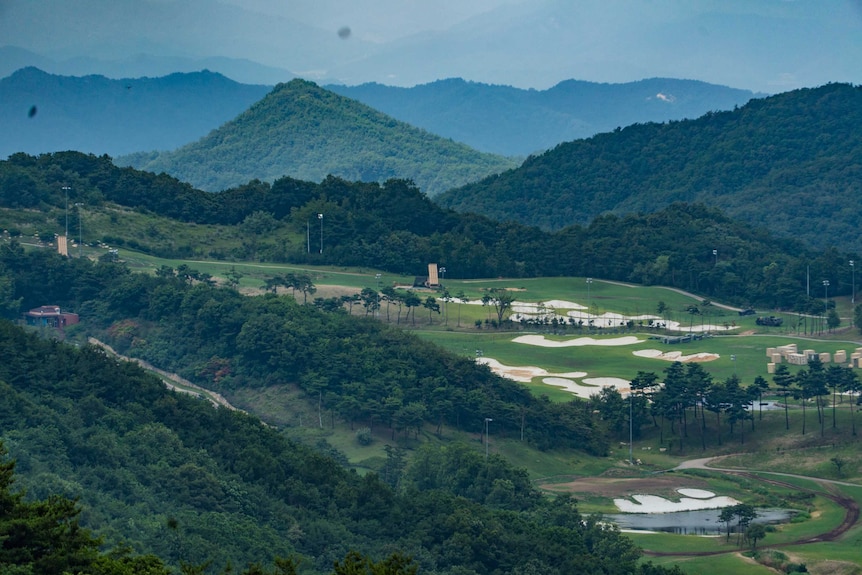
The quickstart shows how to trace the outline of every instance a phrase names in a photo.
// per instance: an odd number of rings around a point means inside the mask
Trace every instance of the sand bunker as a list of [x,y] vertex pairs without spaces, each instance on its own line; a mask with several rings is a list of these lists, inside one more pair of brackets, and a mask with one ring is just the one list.
[[638,350],[631,352],[636,356],[676,362],[705,362],[717,360],[721,357],[717,354],[702,352],[687,355],[683,355],[680,351],[663,352],[655,349],[647,349],[645,350]]
[[[614,387],[624,395],[630,394],[630,382],[624,379],[609,377],[601,377],[585,378],[587,372],[550,373],[545,369],[534,366],[507,366],[490,357],[478,357],[475,362],[488,366],[496,374],[518,382],[528,383],[537,377],[542,377],[542,383],[563,389],[577,396],[585,399],[598,393],[603,387]],[[581,384],[572,380],[584,378]]]
[[[640,314],[628,316],[613,312],[605,312],[599,315],[589,313],[587,306],[575,302],[563,300],[550,300],[542,302],[532,302],[516,301],[512,302],[510,320],[516,322],[534,321],[540,319],[550,321],[554,319],[567,324],[591,325],[595,328],[607,328],[626,327],[631,320],[644,329],[656,327],[679,332],[717,332],[739,329],[736,325],[695,324],[668,320],[652,314]],[[494,305],[491,303],[484,303],[481,299],[463,300],[451,297],[450,301],[473,305]]]
[[630,381],[624,379],[611,377],[594,377],[592,378],[587,378],[583,379],[583,382],[590,385],[600,387],[614,387],[619,391],[629,392],[631,383]]
[[680,488],[676,491],[685,497],[701,499],[708,499],[716,496],[716,494],[710,491],[700,489],[688,488]]
[[633,336],[626,336],[609,339],[595,339],[591,337],[582,337],[571,340],[558,341],[554,340],[549,340],[541,335],[527,335],[520,336],[512,340],[514,342],[537,346],[558,348],[563,347],[570,347],[591,345],[604,346],[616,346],[629,345],[645,341]]
[[[628,499],[614,499],[614,503],[623,513],[667,513],[708,509],[716,509],[739,504],[739,501],[727,496],[716,496],[710,493],[711,497],[707,498],[702,498],[683,497],[677,502],[666,499],[662,497],[650,495],[633,495],[634,502]],[[697,491],[699,495],[710,492],[698,490],[681,490],[678,491]]]
[[570,372],[557,374],[553,374],[542,368],[531,366],[507,366],[492,358],[486,357],[478,357],[475,362],[482,364],[488,365],[493,372],[504,377],[517,381],[526,383],[537,377],[545,376],[567,378],[581,378],[588,374],[584,372]]
[[587,372],[572,372],[553,374],[544,369],[533,366],[507,366],[492,358],[486,357],[478,357],[475,362],[488,365],[492,371],[498,375],[518,382],[527,383],[538,377],[542,377],[542,383],[560,388],[584,399],[596,394],[604,387],[614,387],[621,392],[630,393],[630,382],[619,378],[596,377],[583,379],[583,384],[573,381],[585,377]]

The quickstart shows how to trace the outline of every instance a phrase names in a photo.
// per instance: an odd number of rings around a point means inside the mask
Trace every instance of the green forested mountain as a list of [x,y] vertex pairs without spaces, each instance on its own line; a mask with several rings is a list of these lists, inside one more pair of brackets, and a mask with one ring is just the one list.
[[[495,222],[487,217],[444,210],[407,182],[393,179],[382,185],[329,178],[318,184],[283,177],[272,184],[257,182],[215,194],[197,190],[170,177],[113,166],[109,158],[69,152],[33,157],[18,153],[0,166],[0,223],[26,221],[30,232],[63,233],[65,197],[62,185],[69,185],[69,202],[86,204],[85,243],[103,240],[116,247],[130,247],[167,257],[239,258],[301,263],[369,266],[397,273],[422,275],[429,261],[445,265],[451,278],[563,276],[588,276],[682,288],[735,303],[813,311],[819,300],[806,296],[806,278],[829,279],[834,295],[850,294],[852,277],[848,259],[860,260],[859,253],[834,249],[814,250],[795,240],[780,239],[761,228],[732,219],[720,211],[697,204],[673,204],[655,212],[597,217],[587,226],[574,225],[552,233],[513,222]],[[241,237],[231,249],[215,248],[202,229],[180,240],[167,224],[159,228],[148,213],[185,222],[235,226]],[[306,225],[320,213],[326,214],[326,249],[322,255],[306,248]],[[713,249],[722,255],[716,262]],[[142,212],[137,217],[128,208]]]
[[179,73],[157,78],[110,79],[103,76],[70,77],[50,74],[33,67],[21,69],[0,81],[0,127],[0,157],[22,152],[33,154],[69,150],[116,156],[144,150],[169,150],[196,140],[243,111],[267,94],[271,87],[237,83],[219,74],[206,71],[185,74]]
[[[569,498],[539,499],[524,474],[497,457],[486,458],[455,445],[443,449],[428,447],[407,470],[395,455],[379,473],[361,477],[340,467],[337,462],[296,444],[254,418],[168,391],[159,380],[92,347],[78,348],[42,339],[0,320],[0,437],[18,461],[22,482],[39,499],[53,493],[81,498],[81,522],[114,544],[124,540],[139,552],[154,552],[168,562],[269,562],[274,554],[300,557],[303,572],[324,573],[351,549],[379,558],[397,550],[413,557],[425,574],[505,574],[532,569],[544,573],[663,573],[649,566],[637,566],[638,550],[615,530],[581,517]],[[295,384],[345,417],[376,417],[379,424],[409,433],[425,413],[469,429],[482,423],[477,413],[494,416],[501,433],[513,434],[524,412],[530,441],[545,437],[600,449],[604,436],[591,413],[576,405],[551,405],[465,359],[451,357],[422,342],[368,320],[302,306],[288,297],[248,297],[178,277],[131,274],[123,265],[66,259],[43,251],[25,252],[12,243],[0,246],[0,276],[14,284],[12,295],[25,307],[45,298],[80,310],[85,330],[101,334],[129,354],[155,356],[225,391],[238,386],[266,386],[276,381]],[[428,474],[427,467],[460,471],[458,476]],[[447,403],[445,388],[464,395]]]
[[674,202],[700,202],[723,209],[731,217],[766,227],[779,235],[797,238],[817,247],[838,246],[843,249],[862,250],[862,202],[862,88],[844,84],[831,84],[819,88],[799,90],[752,101],[737,110],[708,114],[696,120],[638,125],[559,146],[540,156],[530,158],[519,168],[443,194],[436,199],[443,206],[556,230],[575,223],[586,223],[602,213],[654,212]]
[[362,102],[399,120],[469,145],[481,151],[512,156],[525,156],[552,148],[558,144],[637,123],[696,118],[709,111],[726,110],[744,104],[757,95],[752,92],[690,80],[654,78],[628,83],[610,84],[573,80],[567,80],[545,90],[526,89],[464,81],[458,77],[407,88],[372,83],[355,86],[327,85],[327,89]]
[[256,179],[269,181],[284,176],[320,182],[327,174],[362,181],[382,181],[392,178],[410,178],[429,195],[514,167],[514,160],[480,152],[397,121],[364,105],[302,80],[294,80],[275,87],[272,92],[245,112],[200,140],[172,152],[138,154],[117,160],[148,171],[165,172],[207,191],[218,191]]

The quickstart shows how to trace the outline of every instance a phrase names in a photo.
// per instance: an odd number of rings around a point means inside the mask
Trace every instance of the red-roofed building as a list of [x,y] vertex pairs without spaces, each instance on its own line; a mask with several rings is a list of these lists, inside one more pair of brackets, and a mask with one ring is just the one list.
[[27,325],[42,327],[50,327],[62,330],[65,326],[77,324],[79,320],[78,314],[62,311],[60,306],[52,305],[47,305],[32,309],[24,314]]

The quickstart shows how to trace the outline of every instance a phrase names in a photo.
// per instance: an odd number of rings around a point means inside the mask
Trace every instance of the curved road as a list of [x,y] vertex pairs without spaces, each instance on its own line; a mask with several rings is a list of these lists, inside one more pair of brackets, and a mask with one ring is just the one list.
[[[797,545],[835,540],[846,532],[856,524],[860,517],[860,506],[854,499],[840,494],[804,488],[778,480],[761,477],[758,473],[808,480],[821,484],[857,487],[862,487],[857,484],[800,475],[776,472],[710,467],[706,464],[722,457],[710,457],[685,461],[672,470],[701,469],[736,475],[783,487],[816,493],[833,501],[840,506],[845,509],[845,517],[840,525],[825,533],[811,537],[802,538],[794,541],[770,545],[773,548],[793,546]],[[644,549],[644,554],[652,556],[708,556],[736,552],[737,550],[722,550],[698,552],[665,552],[653,551]]]

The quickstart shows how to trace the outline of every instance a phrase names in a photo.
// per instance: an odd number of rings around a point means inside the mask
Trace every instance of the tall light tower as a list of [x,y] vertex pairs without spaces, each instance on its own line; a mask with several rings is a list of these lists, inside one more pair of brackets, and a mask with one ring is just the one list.
[[830,284],[829,280],[823,280],[824,292],[824,322],[827,316],[828,304],[828,288]]
[[629,461],[630,465],[633,465],[633,425],[633,402],[634,394],[630,384],[629,396],[630,418],[629,456]]
[[851,326],[855,326],[854,321],[855,323],[855,261],[850,259],[849,264],[851,268],[852,285],[851,292],[851,316],[850,314],[851,322]]
[[322,213],[318,213],[318,218],[320,222],[320,253],[322,256],[323,252],[323,219],[324,215]]
[[592,282],[593,284],[593,279],[588,277],[586,280],[588,295],[587,302],[588,300],[587,311],[587,325],[589,329],[590,321],[591,306],[590,295],[590,289]]
[[79,226],[79,258],[83,257],[82,256],[82,243],[83,245],[82,236],[82,218],[81,207],[85,204],[78,202],[74,204],[76,207],[78,212]]
[[[68,213],[68,193],[71,188],[70,186],[65,185],[61,187],[65,194],[65,235],[68,241],[69,214]],[[852,267],[852,261],[851,264]]]
[[484,418],[485,428],[485,457],[487,460],[488,456],[489,431],[489,423],[494,420],[491,418]]
[[718,251],[717,249],[713,249],[713,253],[715,261],[715,266],[717,266]]

